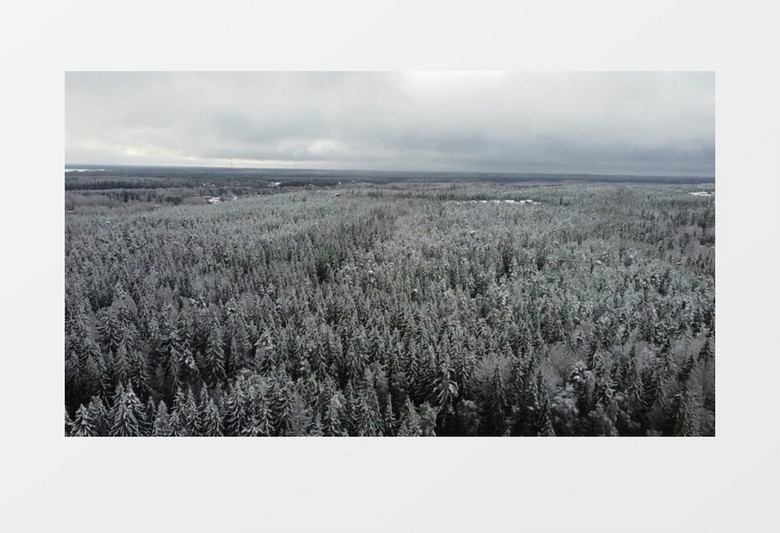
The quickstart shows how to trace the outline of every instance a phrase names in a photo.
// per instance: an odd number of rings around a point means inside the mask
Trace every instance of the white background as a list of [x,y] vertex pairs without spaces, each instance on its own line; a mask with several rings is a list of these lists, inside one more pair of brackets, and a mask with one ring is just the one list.
[[[0,530],[7,531],[573,531],[727,531],[766,532],[780,529],[778,371],[780,100],[780,9],[777,2],[652,1],[424,2],[163,2],[137,0],[121,4],[97,1],[29,2],[4,7],[0,21],[0,115],[2,122],[2,283],[0,421]],[[69,439],[63,438],[63,309],[64,293],[63,108],[64,70],[716,70],[717,103],[717,436],[713,438],[407,439]]]

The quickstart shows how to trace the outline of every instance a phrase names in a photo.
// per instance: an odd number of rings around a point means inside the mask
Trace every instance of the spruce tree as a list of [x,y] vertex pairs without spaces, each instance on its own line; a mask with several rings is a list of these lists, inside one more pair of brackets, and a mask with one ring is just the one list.
[[319,413],[314,415],[314,420],[309,431],[308,436],[324,436],[324,431],[323,427]]
[[419,412],[420,428],[421,436],[436,436],[436,421],[438,409],[425,402],[420,407]]
[[236,436],[241,434],[244,428],[249,422],[251,415],[246,408],[247,402],[243,385],[243,380],[238,379],[230,389],[223,403],[223,411],[222,413],[223,427],[225,434],[231,436]]
[[98,436],[98,429],[90,418],[88,409],[83,405],[81,405],[76,412],[75,418],[72,423],[70,429],[70,436],[76,436],[80,437],[89,436]]
[[144,397],[149,391],[149,378],[147,368],[147,363],[145,355],[139,349],[132,349],[129,354],[128,368],[129,382],[138,395]]
[[65,409],[65,420],[64,435],[67,436],[69,435],[73,424],[73,421],[69,415],[67,409]]
[[117,319],[113,310],[106,309],[99,315],[97,323],[97,329],[102,347],[107,351],[111,353],[115,353],[124,337],[121,329],[121,325]]
[[541,436],[556,436],[552,426],[549,397],[547,392],[544,388],[541,373],[536,378],[536,408],[534,413],[533,428],[536,435]]
[[506,415],[507,403],[503,380],[498,367],[496,367],[490,385],[488,403],[487,429],[491,435],[503,435],[507,429],[506,422]]
[[183,426],[179,412],[174,408],[170,413],[168,418],[171,435],[176,437],[189,436],[191,435],[187,429]]
[[394,436],[396,432],[396,423],[392,407],[392,402],[391,398],[388,398],[385,407],[383,418],[383,434],[387,436]]
[[104,436],[108,435],[110,427],[110,420],[109,413],[101,398],[93,395],[87,408],[87,419],[96,432],[100,436]]
[[208,333],[204,355],[205,363],[204,373],[206,382],[210,388],[214,388],[218,385],[224,383],[226,378],[225,365],[225,355],[222,346],[222,336],[219,324],[216,320],[214,320]]
[[222,423],[218,408],[211,398],[209,398],[206,403],[205,407],[201,408],[199,415],[198,435],[205,436],[222,436]]
[[458,396],[458,388],[456,383],[453,378],[453,369],[449,357],[445,356],[439,366],[433,389],[436,404],[440,409],[445,410],[449,408],[451,404]]
[[263,436],[271,436],[275,434],[271,410],[270,410],[267,398],[263,395],[258,398],[259,402],[256,402],[252,421],[253,426],[256,430],[257,434]]
[[142,409],[142,405],[130,387],[126,390],[120,383],[117,387],[112,408],[109,415],[111,422],[110,436],[142,436],[141,425],[139,418],[143,417]]
[[375,391],[372,386],[367,386],[356,393],[355,410],[355,432],[357,436],[377,436],[381,435],[382,420],[377,401]]
[[115,352],[111,361],[111,365],[112,385],[121,384],[127,384],[130,380],[131,369],[130,366],[130,357],[128,351],[128,345],[124,342],[120,342]]
[[293,409],[292,402],[291,386],[285,383],[281,377],[277,376],[273,381],[269,391],[270,395],[270,410],[274,429],[275,427],[275,435],[285,436],[291,428],[292,424],[292,413]]
[[400,426],[398,432],[398,436],[421,436],[422,434],[421,422],[414,405],[408,397],[401,412]]
[[266,436],[262,429],[255,415],[253,415],[250,419],[248,423],[241,432],[241,436],[255,437]]
[[673,403],[674,419],[674,434],[677,436],[699,436],[699,425],[698,421],[696,400],[694,395],[686,385],[681,392],[676,395]]
[[173,429],[167,407],[164,401],[161,400],[157,408],[152,430],[152,436],[173,436]]
[[323,418],[323,432],[325,436],[347,436],[347,431],[344,426],[343,421],[346,416],[344,409],[344,398],[342,393],[337,390],[329,399],[326,406],[325,414]]
[[188,388],[186,394],[179,388],[177,392],[174,401],[174,410],[177,416],[180,427],[180,431],[186,436],[197,435],[198,431],[198,408],[191,388]]

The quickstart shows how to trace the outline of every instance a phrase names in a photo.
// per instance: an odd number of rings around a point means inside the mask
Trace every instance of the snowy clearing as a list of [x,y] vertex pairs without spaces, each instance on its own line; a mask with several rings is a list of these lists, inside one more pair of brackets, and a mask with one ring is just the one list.
[[523,205],[538,204],[539,202],[534,201],[530,199],[520,200],[507,199],[503,200],[494,199],[492,200],[479,200],[457,201],[449,201],[444,203],[449,203],[458,205],[463,204],[487,204],[489,203],[498,204],[505,203],[503,204]]

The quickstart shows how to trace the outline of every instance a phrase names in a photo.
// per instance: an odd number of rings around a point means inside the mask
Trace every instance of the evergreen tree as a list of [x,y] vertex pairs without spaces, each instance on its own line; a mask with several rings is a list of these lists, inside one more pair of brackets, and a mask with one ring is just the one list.
[[65,409],[65,422],[64,433],[67,437],[70,433],[73,422],[67,411],[67,409]]
[[174,409],[171,412],[168,420],[171,433],[171,436],[181,437],[184,436],[190,436],[190,434],[187,430],[182,423],[180,415],[178,411]]
[[267,436],[262,430],[261,426],[257,419],[255,415],[252,416],[248,423],[241,432],[241,436],[254,437]]
[[507,429],[506,420],[506,413],[507,403],[503,380],[498,367],[496,366],[490,385],[488,404],[487,421],[486,427],[491,435],[503,435]]
[[400,422],[400,426],[398,432],[398,436],[422,436],[421,420],[413,404],[410,399],[407,399],[402,410]]
[[180,425],[180,430],[184,436],[198,435],[198,408],[191,388],[188,388],[186,394],[178,388],[174,401],[173,407]]
[[70,436],[98,436],[98,429],[90,418],[88,409],[85,406],[81,405],[76,412],[75,418],[70,425]]
[[552,425],[550,409],[550,403],[548,393],[544,388],[541,373],[536,378],[536,400],[533,424],[533,430],[536,435],[541,436],[556,436]]
[[420,406],[419,415],[421,436],[436,436],[436,425],[437,409],[426,402]]
[[309,436],[324,436],[324,431],[321,419],[318,413],[316,413],[311,428],[309,431]]
[[383,435],[390,436],[395,435],[396,431],[396,423],[392,407],[392,402],[390,398],[386,401],[385,408],[383,418],[383,426],[382,431]]
[[355,433],[359,436],[380,436],[383,423],[376,396],[376,392],[372,386],[368,385],[356,393],[355,412]]
[[260,396],[258,401],[254,410],[254,416],[252,420],[253,426],[258,435],[267,436],[271,436],[275,434],[272,415],[268,402],[265,396]]
[[108,435],[110,427],[110,420],[109,413],[104,404],[101,398],[93,395],[87,408],[86,418],[91,426],[94,428],[98,436],[104,436]]
[[219,411],[217,407],[210,397],[205,405],[205,406],[201,408],[199,415],[198,433],[196,434],[203,436],[222,436],[222,423]]
[[128,353],[128,344],[122,341],[118,345],[114,354],[111,364],[112,380],[112,384],[127,384],[130,380],[131,370],[130,361],[130,357]]
[[710,362],[714,358],[712,349],[710,344],[710,340],[708,336],[705,341],[701,349],[698,354],[698,360],[703,362],[706,364]]
[[174,432],[166,404],[161,400],[157,408],[152,430],[152,436],[172,436]]
[[143,406],[131,388],[126,389],[121,385],[118,385],[115,393],[113,405],[109,415],[111,422],[110,436],[142,436],[141,424],[139,420],[143,420]]
[[688,387],[684,387],[682,391],[675,396],[673,409],[674,415],[674,434],[678,436],[699,436],[697,408],[694,396]]
[[124,337],[122,333],[121,326],[115,314],[112,310],[107,309],[99,315],[97,323],[97,329],[102,347],[107,351],[115,354]]
[[222,336],[219,323],[215,320],[212,324],[208,334],[205,352],[205,366],[204,371],[206,382],[210,388],[215,388],[218,384],[222,384],[226,380],[225,363],[225,355],[222,346]]
[[150,389],[148,383],[149,379],[148,375],[146,358],[140,350],[134,349],[129,353],[128,370],[128,374],[129,382],[133,389],[142,397],[146,395]]
[[150,396],[147,400],[146,404],[144,408],[145,417],[141,425],[142,427],[142,433],[145,435],[152,435],[154,426],[154,421],[156,417],[156,412],[157,410],[155,406],[154,399]]
[[313,418],[307,404],[300,393],[294,390],[292,392],[290,425],[289,434],[295,436],[304,436],[308,434],[309,430],[313,423]]
[[323,432],[325,436],[346,436],[347,432],[343,422],[346,417],[344,410],[344,405],[345,401],[341,392],[335,392],[328,400],[325,413],[323,420]]
[[250,420],[251,415],[246,408],[248,402],[242,385],[243,381],[239,378],[230,389],[224,402],[222,418],[224,426],[224,431],[226,435],[233,436],[240,435]]
[[272,382],[270,393],[270,407],[271,417],[276,435],[286,435],[291,428],[292,424],[292,414],[293,409],[292,400],[291,387],[284,382],[282,377],[278,376]]
[[458,397],[458,388],[456,383],[453,378],[453,371],[452,366],[448,357],[444,357],[439,367],[438,374],[435,380],[434,389],[434,398],[439,409],[448,409],[453,401]]

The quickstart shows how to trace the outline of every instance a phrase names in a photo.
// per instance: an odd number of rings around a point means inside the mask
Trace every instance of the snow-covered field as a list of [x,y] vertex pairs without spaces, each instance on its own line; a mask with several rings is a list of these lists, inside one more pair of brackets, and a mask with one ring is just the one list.
[[495,199],[493,200],[480,200],[458,201],[451,201],[445,203],[464,204],[478,204],[476,203],[485,204],[489,203],[498,204],[503,203],[508,204],[523,205],[536,204],[540,203],[534,201],[530,199],[521,200],[517,201],[512,199],[508,199],[502,200]]

